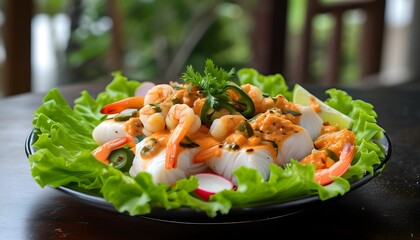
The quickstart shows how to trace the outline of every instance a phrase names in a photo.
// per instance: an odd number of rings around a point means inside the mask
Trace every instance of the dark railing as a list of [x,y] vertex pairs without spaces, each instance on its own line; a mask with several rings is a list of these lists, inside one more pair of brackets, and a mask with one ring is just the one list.
[[341,56],[342,30],[343,32],[343,16],[346,11],[351,10],[361,10],[365,15],[365,20],[361,27],[361,33],[359,41],[359,63],[360,79],[367,76],[380,72],[382,53],[384,26],[385,8],[385,0],[356,0],[340,1],[328,3],[323,3],[319,0],[308,0],[307,5],[306,18],[302,35],[298,58],[293,67],[292,73],[294,82],[305,82],[308,78],[308,70],[313,29],[312,24],[315,16],[319,14],[331,14],[335,20],[335,24],[331,34],[326,60],[327,64],[322,81],[323,85],[331,85],[336,84],[339,80],[339,76]]
[[31,91],[31,25],[33,6],[32,1],[25,1],[24,5],[21,1],[6,0],[4,3],[5,22],[4,24],[3,35],[5,43],[6,55],[6,61],[2,72],[4,95],[8,96]]

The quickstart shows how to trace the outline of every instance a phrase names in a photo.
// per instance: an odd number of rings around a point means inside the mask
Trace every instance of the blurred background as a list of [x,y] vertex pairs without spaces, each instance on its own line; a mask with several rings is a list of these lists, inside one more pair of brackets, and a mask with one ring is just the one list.
[[414,79],[413,74],[420,53],[416,45],[419,34],[418,14],[420,10],[418,1],[410,0],[263,0],[202,1],[184,0],[175,1],[155,0],[102,1],[98,0],[36,0],[30,1],[0,0],[0,97],[27,92],[45,92],[54,87],[65,84],[96,81],[110,81],[112,71],[120,71],[131,80],[163,82],[176,80],[189,64],[201,70],[206,58],[214,59],[215,64],[228,70],[252,67],[264,74],[281,73],[287,82],[305,82],[329,86],[370,86],[400,84]]

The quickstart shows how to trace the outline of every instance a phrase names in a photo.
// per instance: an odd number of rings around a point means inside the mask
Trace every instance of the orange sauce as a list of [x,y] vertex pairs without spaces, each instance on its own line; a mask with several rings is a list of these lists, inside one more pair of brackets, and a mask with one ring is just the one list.
[[325,122],[321,129],[321,133],[320,133],[321,135],[327,133],[335,132],[340,130],[339,126],[337,125],[333,125],[325,124]]
[[192,136],[191,140],[200,146],[200,148],[205,149],[207,149],[211,147],[220,143],[220,142],[215,139],[208,133],[200,132],[198,132]]
[[330,158],[328,152],[323,150],[313,150],[312,153],[300,160],[301,163],[306,164],[311,163],[315,165],[316,169],[322,169],[331,167],[335,162],[334,160]]
[[318,113],[321,112],[321,108],[319,104],[314,97],[310,97],[311,108],[316,112]]
[[351,131],[347,129],[342,129],[342,130],[326,133],[319,136],[314,142],[315,148],[320,149],[325,148],[329,149],[333,152],[338,156],[340,156],[341,152],[341,151],[344,147],[345,143],[349,143],[353,145],[355,144],[356,138],[355,134]]
[[140,154],[143,159],[151,159],[154,157],[166,147],[168,140],[170,136],[169,132],[158,132],[153,134],[142,141],[146,141],[144,145],[140,150]]
[[137,117],[133,117],[129,119],[124,126],[124,131],[128,134],[135,137],[136,136],[138,136],[142,134],[143,125],[139,118]]
[[287,116],[273,110],[269,110],[264,114],[262,114],[254,120],[250,122],[251,125],[254,130],[254,134],[262,139],[270,141],[277,143],[280,147],[283,141],[292,135],[303,130],[303,128],[295,124],[289,120]]

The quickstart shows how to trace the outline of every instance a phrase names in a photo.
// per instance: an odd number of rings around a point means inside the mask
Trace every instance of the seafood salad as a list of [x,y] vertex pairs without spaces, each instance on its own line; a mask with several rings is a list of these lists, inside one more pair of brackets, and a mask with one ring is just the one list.
[[[29,157],[33,177],[42,186],[69,186],[94,192],[113,204],[117,210],[134,215],[148,214],[155,207],[170,209],[188,207],[205,212],[209,217],[228,213],[231,208],[286,201],[318,194],[322,200],[347,193],[351,182],[373,173],[373,169],[384,156],[384,150],[377,140],[382,138],[384,131],[376,122],[377,115],[370,104],[360,100],[354,100],[346,92],[336,89],[328,89],[329,99],[321,101],[298,85],[291,92],[280,74],[264,76],[249,68],[229,72],[217,67],[211,60],[207,60],[203,74],[189,66],[179,80],[164,84],[148,85],[126,78],[119,72],[114,73],[114,79],[95,100],[86,91],[76,100],[73,109],[66,103],[57,89],[51,90],[44,99],[44,103],[35,113],[34,123],[37,139],[33,146],[38,150]],[[233,188],[221,190],[205,200],[195,193],[200,183],[195,176],[201,173],[211,173],[231,181]],[[302,100],[305,96],[309,103]]]

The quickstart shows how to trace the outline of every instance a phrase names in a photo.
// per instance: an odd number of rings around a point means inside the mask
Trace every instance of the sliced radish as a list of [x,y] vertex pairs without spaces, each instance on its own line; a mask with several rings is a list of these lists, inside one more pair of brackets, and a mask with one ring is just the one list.
[[155,86],[155,83],[146,81],[144,82],[142,82],[140,86],[136,89],[135,94],[137,96],[145,96],[148,91],[153,87]]
[[212,173],[199,173],[194,175],[198,180],[199,181],[199,185],[197,189],[196,188],[195,193],[205,200],[208,200],[210,197],[212,195],[223,190],[229,190],[234,188],[234,187],[233,183],[229,180],[219,175]]

